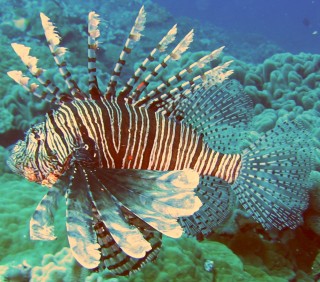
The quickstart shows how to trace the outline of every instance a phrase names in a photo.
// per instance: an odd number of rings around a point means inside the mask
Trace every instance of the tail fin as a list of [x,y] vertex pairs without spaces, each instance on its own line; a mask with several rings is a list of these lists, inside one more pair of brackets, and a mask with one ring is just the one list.
[[306,130],[301,125],[296,122],[284,122],[268,132],[248,148],[245,149],[242,155],[242,164],[239,175],[235,182],[233,183],[232,188],[245,210],[252,215],[255,220],[262,224],[265,229],[270,229],[274,227],[281,229],[288,227],[292,229],[297,227],[302,222],[302,212],[307,208],[308,202],[309,175],[313,167],[312,146]]

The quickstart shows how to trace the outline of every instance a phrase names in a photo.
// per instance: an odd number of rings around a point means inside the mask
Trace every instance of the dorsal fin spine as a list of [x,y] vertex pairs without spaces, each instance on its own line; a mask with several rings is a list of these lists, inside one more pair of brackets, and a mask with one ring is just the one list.
[[146,70],[147,65],[152,61],[154,60],[157,53],[165,51],[168,45],[174,41],[177,31],[177,25],[174,25],[158,44],[150,53],[148,57],[143,61],[135,71],[133,76],[128,80],[125,86],[120,92],[119,96],[118,98],[122,99],[128,96],[130,92],[133,88],[134,84],[138,81],[141,76]]
[[99,43],[97,39],[100,35],[100,32],[98,27],[100,22],[99,15],[93,11],[89,13],[88,18],[88,76],[89,74],[88,80],[88,84],[89,92],[91,96],[92,99],[97,99],[98,97],[102,97],[102,94],[99,89],[98,84],[96,73],[96,50],[98,49]]
[[146,14],[144,8],[144,6],[142,6],[137,17],[124,46],[117,63],[116,64],[106,90],[105,98],[110,99],[111,97],[115,97],[116,93],[116,89],[117,81],[121,74],[122,69],[126,62],[126,56],[130,53],[134,43],[139,41],[142,35],[141,33],[144,29],[146,20]]
[[156,66],[144,80],[140,83],[144,85],[145,86],[140,88],[138,87],[136,88],[129,97],[133,101],[138,101],[140,97],[140,96],[144,91],[152,78],[157,76],[159,72],[166,68],[170,60],[177,60],[181,58],[182,53],[186,51],[193,40],[193,37],[194,33],[192,29],[178,44],[170,54],[166,56],[164,60]]
[[141,99],[138,102],[142,103],[147,100],[151,101],[155,101],[157,97],[163,97],[160,95],[167,95],[168,97],[168,94],[164,94],[169,91],[169,96],[178,91],[181,87],[184,88],[184,85],[189,85],[189,83],[188,82],[184,82],[179,86],[175,87],[173,92],[166,90],[169,88],[176,85],[179,81],[182,81],[183,77],[184,77],[188,74],[189,74],[193,73],[196,68],[200,69],[204,67],[209,63],[218,57],[221,53],[224,47],[220,47],[220,48],[215,50],[209,54],[203,57],[196,62],[183,69],[158,86],[154,89],[149,92]]
[[68,87],[72,95],[76,98],[81,99],[85,99],[86,95],[81,91],[76,82],[72,78],[72,74],[67,70],[67,65],[64,59],[64,55],[67,49],[59,46],[60,41],[60,37],[57,32],[55,27],[48,17],[42,13],[40,13],[40,16],[45,35],[48,43],[49,48],[59,69],[59,71]]
[[[41,94],[35,89],[35,85],[38,87],[37,84],[32,84],[28,87],[28,82],[24,81],[23,78],[22,72],[13,74],[13,76],[9,76],[26,89],[33,94],[38,97],[46,100],[50,102],[54,102],[59,103],[60,98],[63,96],[59,88],[52,83],[51,80],[45,78],[44,75],[45,70],[37,67],[38,58],[29,55],[31,48],[26,46],[22,44],[12,43],[11,45],[14,50],[19,57],[26,66],[31,74],[46,88],[48,92],[42,92]],[[13,78],[16,77],[17,79]],[[51,93],[51,95],[48,94]]]

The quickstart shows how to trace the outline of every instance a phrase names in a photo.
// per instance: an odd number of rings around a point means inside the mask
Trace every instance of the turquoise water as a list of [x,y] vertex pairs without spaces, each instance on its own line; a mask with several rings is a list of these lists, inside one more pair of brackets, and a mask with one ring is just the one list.
[[[203,1],[164,1],[72,1],[1,1],[0,46],[0,80],[0,217],[0,280],[20,281],[108,281],[177,281],[314,281],[319,279],[320,267],[320,160],[319,156],[320,142],[320,18],[320,1]],[[173,24],[178,23],[180,40],[192,27],[196,30],[194,41],[181,63],[174,63],[172,71],[203,55],[203,51],[210,51],[226,45],[222,61],[233,59],[234,79],[239,81],[253,101],[254,113],[251,135],[255,136],[273,128],[284,119],[296,119],[307,128],[314,143],[315,165],[312,175],[311,202],[304,214],[304,223],[295,230],[266,232],[260,225],[245,217],[241,209],[236,208],[230,218],[203,241],[187,238],[176,240],[165,237],[162,250],[156,262],[148,264],[142,271],[127,278],[111,278],[109,273],[90,273],[81,268],[73,258],[68,247],[64,224],[65,210],[63,202],[56,216],[56,231],[58,239],[51,242],[37,242],[29,240],[29,220],[38,203],[48,189],[11,174],[6,163],[9,150],[15,142],[22,138],[31,125],[42,121],[50,108],[48,104],[25,92],[5,74],[10,70],[26,70],[10,46],[11,41],[31,46],[33,54],[52,77],[57,78],[54,63],[48,51],[40,22],[39,11],[47,14],[57,26],[62,38],[61,44],[70,50],[67,58],[75,78],[81,86],[86,87],[87,41],[87,13],[94,9],[101,17],[101,42],[98,54],[98,72],[102,85],[106,85],[107,81],[137,14],[142,4],[146,4],[147,22],[143,38],[134,50],[123,75],[127,77],[132,73],[133,65],[144,58]],[[205,260],[213,261],[215,268],[210,272],[204,271]],[[168,77],[169,71],[161,79]]]
[[240,33],[245,37],[251,33],[262,36],[267,40],[271,40],[282,47],[284,51],[296,53],[305,52],[319,53],[320,49],[320,18],[319,14],[320,6],[320,1],[316,0],[308,0],[304,1],[298,0],[274,0],[270,1],[256,0],[231,0],[227,1],[217,0],[208,1],[204,0],[190,1],[180,1],[158,0],[156,2],[162,5],[176,16],[185,16],[190,18],[199,20],[202,24],[213,24],[220,27],[233,34]]

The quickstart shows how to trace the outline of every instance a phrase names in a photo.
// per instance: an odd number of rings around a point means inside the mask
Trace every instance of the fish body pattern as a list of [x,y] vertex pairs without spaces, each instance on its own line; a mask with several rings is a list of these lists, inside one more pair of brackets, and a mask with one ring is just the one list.
[[[233,73],[228,68],[231,62],[208,69],[212,61],[220,55],[223,48],[217,49],[181,70],[165,81],[160,81],[155,88],[148,87],[151,81],[157,81],[157,77],[172,61],[179,60],[193,39],[193,31],[189,32],[171,51],[167,53],[168,46],[175,41],[177,26],[172,27],[134,72],[132,76],[123,86],[119,85],[122,70],[133,47],[140,39],[145,26],[146,14],[142,7],[132,28],[104,92],[100,89],[96,75],[96,51],[99,45],[99,16],[94,12],[89,12],[88,37],[88,93],[82,91],[72,77],[64,57],[66,49],[60,46],[60,38],[49,18],[41,13],[41,20],[50,50],[68,89],[63,91],[46,77],[45,70],[39,67],[37,58],[30,55],[30,48],[13,42],[12,47],[27,67],[35,82],[20,71],[11,71],[7,74],[31,93],[58,106],[56,110],[48,113],[44,122],[33,126],[26,134],[25,140],[17,142],[8,161],[12,170],[30,180],[45,185],[50,188],[37,207],[30,221],[30,237],[34,240],[55,240],[53,222],[58,200],[62,195],[66,197],[66,222],[69,244],[75,258],[84,267],[96,270],[107,268],[116,275],[127,275],[139,269],[147,262],[155,259],[160,249],[162,234],[178,239],[184,233],[191,236],[207,235],[223,222],[232,210],[237,199],[248,213],[266,229],[294,228],[302,222],[302,213],[308,205],[309,174],[312,168],[312,145],[305,129],[294,121],[281,123],[241,151],[237,151],[252,116],[252,103],[238,82],[226,79]],[[156,60],[160,62],[152,68],[149,63]]]

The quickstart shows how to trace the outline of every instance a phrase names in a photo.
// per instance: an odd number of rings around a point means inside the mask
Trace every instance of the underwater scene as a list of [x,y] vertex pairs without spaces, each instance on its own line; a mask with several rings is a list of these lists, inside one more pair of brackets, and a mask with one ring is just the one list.
[[176,0],[80,0],[48,1],[34,0],[0,1],[2,9],[0,13],[0,80],[0,281],[93,281],[215,282],[244,281],[320,281],[320,0],[228,0]]

